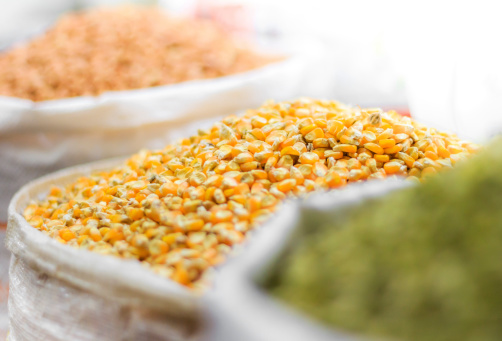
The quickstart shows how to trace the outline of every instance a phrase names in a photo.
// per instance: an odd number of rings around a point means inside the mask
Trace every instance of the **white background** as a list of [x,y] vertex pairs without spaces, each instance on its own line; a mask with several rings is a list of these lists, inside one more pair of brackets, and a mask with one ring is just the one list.
[[[319,67],[322,78],[333,80],[331,87],[319,89],[314,86],[304,95],[335,98],[348,103],[401,109],[409,106],[413,115],[424,122],[480,141],[498,131],[502,120],[502,111],[498,99],[502,93],[502,54],[501,50],[502,22],[499,15],[502,4],[498,1],[434,1],[308,0],[137,0],[133,1],[111,0],[20,0],[14,1],[0,0],[0,47],[41,30],[62,13],[72,8],[129,2],[144,3],[157,3],[174,12],[191,15],[196,8],[220,8],[239,7],[245,14],[247,29],[261,34],[294,36],[307,34],[324,42],[328,49],[324,62]],[[236,21],[243,18],[241,12]]]

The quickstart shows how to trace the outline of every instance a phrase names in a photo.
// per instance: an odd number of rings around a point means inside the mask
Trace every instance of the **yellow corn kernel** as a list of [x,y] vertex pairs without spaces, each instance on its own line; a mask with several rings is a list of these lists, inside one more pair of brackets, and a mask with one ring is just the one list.
[[86,239],[89,239],[89,236],[85,235],[82,235],[78,237],[77,242],[80,246]]
[[394,174],[399,172],[401,168],[401,166],[399,163],[392,161],[393,162],[388,162],[384,164],[384,169],[387,175],[388,174]]
[[348,153],[356,153],[357,151],[357,147],[356,145],[344,144],[339,144],[334,147],[333,150],[336,151]]
[[397,145],[394,146],[389,148],[384,149],[384,153],[387,154],[394,154],[401,151],[403,146]]
[[322,129],[320,128],[316,128],[314,129],[305,135],[305,140],[309,142],[313,142],[315,140],[320,138],[324,138],[324,133]]
[[351,181],[357,181],[363,178],[364,177],[364,173],[362,170],[358,169],[353,169],[349,171],[348,180]]
[[396,134],[405,134],[409,135],[414,132],[414,128],[412,125],[406,124],[399,124],[399,123],[393,125],[393,132]]
[[291,137],[287,138],[280,144],[280,148],[283,149],[287,147],[290,147],[294,145],[296,141],[295,138]]
[[374,132],[367,130],[363,132],[363,137],[362,142],[363,140],[362,144],[372,142],[376,140],[376,137]]
[[92,240],[96,242],[101,240],[102,238],[102,236],[100,232],[97,228],[94,227],[90,229],[89,234]]
[[344,152],[338,152],[330,150],[326,150],[325,152],[324,150],[324,158],[327,158],[332,157],[336,160],[340,159],[344,156],[343,153]]
[[211,220],[212,223],[228,222],[232,220],[233,216],[232,212],[227,210],[219,210],[214,213]]
[[128,217],[133,220],[137,220],[142,219],[144,215],[144,211],[142,209],[138,208],[131,208],[128,213]]
[[425,157],[426,157],[432,160],[438,160],[439,158],[437,154],[431,151],[426,151],[425,153]]
[[305,136],[306,135],[312,131],[317,128],[317,126],[313,124],[311,124],[309,125],[304,127],[300,129],[300,133]]
[[377,142],[378,141],[386,139],[389,139],[393,134],[394,133],[392,129],[386,129],[376,137]]
[[399,151],[396,155],[400,160],[404,161],[407,167],[411,169],[413,166],[415,162],[415,161],[412,157],[407,154],[400,152]]
[[110,228],[106,227],[102,227],[104,228],[99,229],[99,232],[102,237],[104,237],[110,230]]
[[314,175],[318,177],[322,177],[325,176],[328,170],[326,166],[323,163],[317,162],[313,165],[312,171]]
[[357,144],[356,140],[355,140],[351,138],[346,135],[342,135],[339,139],[341,144]]
[[268,159],[274,155],[272,151],[262,151],[254,154],[254,156],[255,160],[261,163],[265,163]]
[[319,156],[315,153],[311,152],[307,152],[300,155],[299,162],[303,164],[313,164],[319,160]]
[[253,127],[257,128],[261,128],[267,124],[267,119],[264,118],[259,116],[255,116],[251,119],[251,123]]
[[300,152],[300,153],[307,152],[307,150],[306,145],[302,142],[296,142],[293,146],[293,148]]
[[290,172],[290,178],[295,180],[297,185],[302,185],[304,181],[304,177],[302,173],[299,169],[295,167],[291,167]]
[[349,170],[356,169],[360,169],[362,165],[361,164],[358,159],[349,159],[347,163],[347,167]]
[[214,192],[213,197],[216,203],[221,204],[225,202],[226,202],[226,198],[221,189],[217,188]]
[[383,148],[385,149],[393,147],[397,144],[396,143],[394,139],[382,139],[380,140],[379,141],[379,145]]
[[401,133],[397,133],[394,135],[394,139],[396,143],[399,143],[409,138],[409,135],[407,134]]
[[125,239],[124,238],[124,236],[122,232],[115,229],[110,229],[104,236],[104,240],[113,244],[117,241]]
[[460,153],[464,151],[464,148],[455,145],[451,145],[451,143],[447,148],[448,151],[452,154],[456,154]]
[[421,172],[421,176],[424,177],[432,175],[437,173],[437,170],[433,167],[425,167]]
[[438,146],[437,149],[438,155],[442,158],[449,158],[451,154],[449,150],[448,150],[443,146]]
[[341,122],[337,120],[331,120],[327,122],[327,128],[330,134],[335,135],[335,136],[344,128],[344,124]]
[[266,174],[268,173],[263,170],[252,170],[250,173],[252,174],[254,178],[258,180],[261,179],[267,179],[268,175]]
[[177,282],[184,285],[188,285],[190,282],[190,278],[187,269],[180,264],[175,269],[175,271],[173,275],[173,279]]
[[224,189],[223,193],[225,197],[229,197],[234,195],[235,193],[234,189],[232,188],[230,188],[225,190]]
[[421,174],[421,171],[417,168],[413,168],[409,170],[408,174],[409,176],[413,176],[419,178],[420,178]]
[[365,145],[364,143],[364,148],[365,148],[370,151],[376,154],[382,154],[384,153],[384,149],[381,146],[374,143],[366,143]]
[[254,161],[250,162],[249,162],[242,164],[241,165],[240,169],[245,172],[251,171],[257,169],[259,165],[258,162]]
[[179,237],[183,235],[182,234],[181,232],[176,232],[174,233],[166,234],[166,235],[162,237],[162,241],[169,245],[174,244]]
[[198,231],[202,229],[205,223],[204,224],[204,220],[200,219],[193,219],[191,220],[187,220],[184,225],[185,229],[188,231]]
[[289,146],[281,150],[281,156],[288,155],[292,155],[299,156],[300,154],[300,152],[292,146]]
[[252,130],[251,130],[250,134],[256,139],[259,140],[264,141],[266,137],[262,130],[256,128]]
[[239,164],[247,163],[253,161],[254,161],[253,155],[250,154],[252,153],[246,152],[242,153],[241,153],[235,157],[233,161],[234,161]]
[[291,190],[293,189],[293,188],[296,184],[296,180],[292,179],[287,179],[277,183],[277,185],[276,186],[278,190],[284,193],[286,193]]
[[59,237],[65,241],[69,241],[75,238],[77,238],[76,237],[75,233],[68,229],[63,229],[59,231]]
[[327,138],[316,138],[312,143],[314,148],[329,148],[329,143]]

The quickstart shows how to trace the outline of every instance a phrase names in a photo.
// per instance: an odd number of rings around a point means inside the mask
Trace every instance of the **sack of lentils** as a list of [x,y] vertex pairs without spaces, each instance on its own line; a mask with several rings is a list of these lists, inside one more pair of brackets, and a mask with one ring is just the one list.
[[[144,328],[143,317],[150,316],[150,321],[177,318],[188,322],[176,326],[197,325],[201,306],[199,296],[211,284],[216,270],[255,228],[268,221],[284,201],[313,193],[343,187],[349,183],[400,177],[416,182],[424,181],[440,170],[451,168],[477,150],[476,146],[453,135],[423,126],[394,112],[349,107],[337,102],[301,99],[290,102],[270,102],[243,115],[228,116],[208,129],[200,129],[197,135],[184,138],[159,150],[144,150],[127,160],[77,167],[46,176],[23,187],[14,197],[10,206],[7,244],[13,255],[11,270],[11,332],[17,340],[31,340],[34,331],[48,340],[72,339],[82,334],[95,339],[99,333],[141,339],[146,331],[160,340],[173,324]],[[67,300],[53,300],[67,288],[71,288]],[[65,314],[69,299],[73,300],[72,314]]]
[[259,47],[250,48],[230,36],[213,23],[192,19],[174,18],[154,7],[126,7],[97,9],[69,14],[63,17],[51,28],[40,36],[0,54],[0,108],[2,115],[0,122],[0,178],[0,222],[6,221],[8,202],[17,189],[28,181],[55,170],[77,164],[136,152],[138,147],[159,148],[171,141],[169,133],[179,128],[180,124],[210,117],[224,116],[243,108],[257,106],[269,98],[285,99],[298,96],[305,68],[310,62],[313,49],[304,49],[258,52]]

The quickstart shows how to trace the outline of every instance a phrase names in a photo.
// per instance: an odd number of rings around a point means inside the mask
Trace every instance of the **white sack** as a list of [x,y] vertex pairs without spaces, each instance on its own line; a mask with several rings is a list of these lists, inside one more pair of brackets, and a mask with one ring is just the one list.
[[[329,340],[334,334],[311,324],[280,307],[257,289],[253,283],[253,277],[262,271],[275,254],[280,250],[304,207],[297,201],[287,202],[276,215],[257,230],[252,232],[243,247],[236,250],[242,256],[232,258],[218,270],[213,287],[201,296],[172,281],[156,275],[138,262],[69,247],[60,243],[30,226],[21,215],[30,200],[43,198],[54,184],[65,185],[90,172],[110,169],[122,162],[118,159],[64,169],[25,185],[14,197],[9,207],[9,220],[7,234],[7,246],[11,252],[9,311],[11,341],[45,340],[49,341],[134,340],[199,340],[203,337],[207,340],[229,341],[304,340],[310,335],[316,336],[315,340]],[[360,200],[364,197],[380,195],[390,189],[403,187],[403,182],[375,181],[315,196],[307,202],[316,209],[329,209]],[[208,321],[215,324],[215,329],[207,329]]]
[[288,203],[280,210],[278,214],[256,232],[248,241],[247,246],[240,255],[230,260],[221,270],[215,282],[215,290],[208,293],[205,301],[212,328],[205,340],[216,341],[275,341],[279,340],[298,341],[312,340],[319,341],[361,341],[361,338],[328,328],[300,313],[293,310],[264,292],[256,283],[257,278],[266,274],[268,268],[285,246],[288,238],[305,211],[317,211],[338,210],[342,215],[344,207],[357,204],[366,199],[382,196],[391,191],[407,187],[412,183],[401,180],[389,180],[373,181],[352,185],[325,193],[316,194],[303,201],[296,201]]
[[299,97],[309,69],[322,54],[322,47],[312,42],[304,42],[297,45],[302,47],[300,51],[291,49],[292,43],[284,49],[291,51],[287,59],[244,73],[213,79],[193,81],[172,85],[128,91],[109,92],[97,97],[81,97],[41,102],[12,98],[0,97],[0,221],[6,221],[7,215],[6,208],[13,194],[25,183],[47,173],[73,165],[112,157],[129,155],[143,148],[160,148],[171,141],[177,130],[188,122],[194,122],[207,118],[231,114],[240,110],[257,107],[272,98],[277,101]]
[[9,317],[10,323],[10,341],[25,341],[42,340],[46,341],[145,340],[193,340],[199,332],[201,321],[199,295],[172,281],[158,276],[138,262],[69,247],[58,242],[28,224],[22,216],[22,211],[30,201],[46,194],[52,185],[68,183],[95,170],[105,170],[119,164],[117,159],[63,170],[37,180],[23,187],[14,197],[9,207],[9,219],[6,242],[8,248],[12,253],[10,269]]

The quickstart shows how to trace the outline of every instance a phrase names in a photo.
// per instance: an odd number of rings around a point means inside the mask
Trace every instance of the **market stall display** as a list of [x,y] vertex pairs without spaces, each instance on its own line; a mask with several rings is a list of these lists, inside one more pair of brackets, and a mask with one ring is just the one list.
[[498,259],[502,254],[502,179],[502,144],[498,98],[502,77],[496,41],[499,23],[493,6],[423,4],[319,1],[185,0],[46,0],[22,0],[2,5],[0,33],[0,341],[121,341],[365,341],[493,341],[501,339],[502,277]]
[[[265,222],[287,197],[302,197],[313,191],[322,191],[369,179],[404,176],[417,183],[440,170],[450,168],[476,151],[478,147],[455,136],[426,127],[394,112],[350,107],[334,101],[322,101],[303,98],[292,102],[269,102],[257,109],[247,111],[243,116],[233,115],[218,122],[209,129],[201,129],[198,135],[183,139],[160,150],[144,150],[125,162],[116,160],[62,171],[36,181],[24,187],[11,201],[7,244],[12,253],[10,307],[12,340],[28,340],[35,335],[44,335],[50,340],[59,340],[84,333],[89,341],[100,335],[161,339],[165,333],[176,333],[181,340],[200,330],[202,309],[199,294],[182,286],[204,289],[214,270],[254,227]],[[69,304],[52,305],[49,315],[35,302],[54,298],[62,289],[71,291],[72,307],[80,313],[59,317]],[[98,320],[108,320],[107,325],[90,330],[88,326]],[[44,284],[40,285],[38,277],[43,276]],[[132,325],[128,316],[136,316]],[[72,326],[71,333],[64,326]]]

